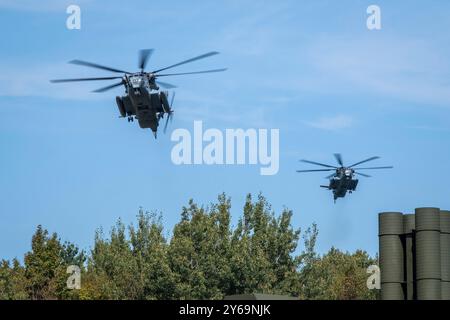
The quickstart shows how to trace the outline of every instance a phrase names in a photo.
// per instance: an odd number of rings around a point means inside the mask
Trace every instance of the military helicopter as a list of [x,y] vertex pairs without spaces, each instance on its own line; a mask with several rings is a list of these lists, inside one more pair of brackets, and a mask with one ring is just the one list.
[[144,71],[147,63],[155,49],[144,49],[139,52],[138,72],[130,72],[93,63],[80,60],[73,60],[68,63],[100,69],[116,73],[121,73],[124,75],[118,76],[87,78],[63,79],[49,80],[54,83],[107,80],[120,79],[119,82],[95,90],[92,92],[103,92],[122,85],[126,88],[124,96],[117,96],[116,101],[121,118],[127,117],[129,122],[137,119],[141,128],[150,128],[156,138],[160,120],[167,116],[164,128],[165,133],[169,119],[172,120],[173,114],[173,101],[176,93],[173,93],[170,105],[168,101],[168,91],[159,91],[160,87],[168,89],[176,88],[176,86],[157,80],[160,77],[208,73],[221,72],[227,70],[226,68],[190,72],[161,74],[160,72],[188,63],[219,54],[215,50],[175,64],[149,72]]
[[344,198],[347,192],[351,193],[356,190],[358,183],[358,179],[353,179],[355,174],[365,177],[370,177],[372,176],[356,171],[359,170],[390,169],[394,167],[392,166],[355,168],[357,166],[367,162],[381,158],[376,156],[367,159],[356,163],[348,167],[344,166],[341,154],[337,153],[334,156],[340,167],[329,165],[307,160],[299,160],[303,162],[328,168],[326,169],[300,170],[296,172],[315,172],[336,171],[325,178],[330,180],[328,186],[321,185],[320,187],[333,191],[334,201],[335,203],[338,198]]

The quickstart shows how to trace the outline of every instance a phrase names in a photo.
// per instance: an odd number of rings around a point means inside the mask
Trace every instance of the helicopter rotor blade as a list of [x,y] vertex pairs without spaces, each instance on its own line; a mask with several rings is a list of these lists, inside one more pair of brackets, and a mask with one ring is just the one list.
[[357,172],[354,172],[355,174],[360,175],[366,177],[372,177],[369,175]]
[[91,91],[97,93],[104,92],[111,89],[119,86],[124,84],[124,82],[122,81],[118,83],[117,83],[104,87]]
[[120,76],[115,76],[111,77],[105,77],[87,78],[80,78],[64,79],[60,79],[50,80],[50,82],[55,83],[73,82],[82,81],[90,81],[105,80],[118,79],[123,78]]
[[151,57],[154,51],[154,49],[143,49],[139,51],[139,61],[138,66],[141,70],[143,72],[145,68],[149,58]]
[[156,84],[159,86],[163,87],[167,89],[173,89],[178,87],[176,86],[165,82],[157,81],[156,81]]
[[336,173],[332,173],[334,174],[331,174],[324,178],[326,179],[330,179],[335,176],[336,176]]
[[336,159],[336,160],[341,167],[343,167],[344,166],[342,157],[340,153],[335,153],[334,156]]
[[218,72],[222,72],[227,70],[227,68],[222,68],[220,69],[216,69],[200,71],[190,72],[181,73],[163,74],[157,74],[156,77],[171,76],[185,75],[196,74],[213,73]]
[[355,170],[366,170],[381,169],[391,169],[394,167],[392,166],[385,166],[381,167],[375,167],[359,168],[352,168]]
[[307,160],[301,160],[299,161],[307,163],[321,166],[331,168],[338,169],[336,168],[338,167],[329,165],[316,162]]
[[166,133],[169,121],[169,118],[171,123],[172,123],[173,119],[172,121],[173,117],[173,111],[171,110],[168,114],[168,116],[167,116],[163,132]]
[[166,119],[164,127],[163,132],[166,133],[167,129],[170,116],[170,113],[169,113]]
[[175,92],[174,91],[171,99],[170,108],[172,109],[173,104],[175,96]]
[[113,72],[120,73],[130,74],[130,72],[125,71],[118,69],[113,68],[101,65],[94,63],[89,62],[80,60],[73,60],[68,63],[79,65],[95,68]]
[[175,96],[175,91],[172,96],[170,106],[170,110],[168,114],[168,116],[166,120],[163,132],[166,133],[168,125],[169,119],[170,117],[170,122],[174,121],[173,120],[173,112],[174,114],[173,108],[173,104]]
[[312,172],[324,172],[333,171],[336,169],[313,169],[309,170],[297,170],[295,171],[299,173]]
[[218,54],[219,54],[219,52],[213,51],[195,57],[169,66],[164,68],[159,69],[151,72],[153,73],[157,73],[161,71],[165,70],[178,66],[188,63],[205,58]]
[[351,168],[357,165],[367,162],[375,160],[381,158],[377,156],[376,156],[369,158],[365,160],[358,162],[348,167]]

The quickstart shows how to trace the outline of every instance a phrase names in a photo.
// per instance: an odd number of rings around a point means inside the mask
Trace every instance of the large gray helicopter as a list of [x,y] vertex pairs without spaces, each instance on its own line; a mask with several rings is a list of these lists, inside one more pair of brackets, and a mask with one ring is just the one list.
[[344,166],[341,154],[334,154],[335,158],[339,165],[339,167],[306,160],[299,160],[303,162],[328,168],[326,169],[298,170],[296,172],[315,172],[336,171],[325,178],[330,180],[328,186],[321,185],[320,187],[333,191],[334,201],[336,202],[337,198],[344,198],[347,192],[351,193],[356,190],[358,183],[358,179],[353,179],[355,174],[365,177],[370,177],[372,176],[356,171],[359,170],[390,169],[394,167],[392,166],[355,168],[357,166],[367,162],[379,159],[377,156],[358,162],[348,167]]
[[108,67],[94,63],[78,60],[73,60],[68,63],[91,67],[117,73],[122,73],[122,76],[99,77],[91,78],[59,79],[50,81],[54,83],[119,79],[121,81],[93,91],[94,92],[103,92],[119,86],[124,85],[125,89],[125,95],[116,97],[116,101],[119,111],[121,117],[127,117],[129,122],[137,119],[141,128],[150,128],[156,137],[159,121],[167,115],[164,131],[166,131],[168,122],[173,117],[173,109],[172,107],[175,94],[174,92],[169,105],[167,91],[159,91],[160,86],[166,89],[172,89],[177,87],[156,79],[160,77],[195,74],[219,72],[225,71],[226,68],[201,71],[164,74],[159,73],[165,70],[218,54],[218,52],[209,52],[175,64],[149,72],[144,71],[147,63],[154,50],[152,49],[140,50],[138,66],[141,70],[134,73],[118,69]]

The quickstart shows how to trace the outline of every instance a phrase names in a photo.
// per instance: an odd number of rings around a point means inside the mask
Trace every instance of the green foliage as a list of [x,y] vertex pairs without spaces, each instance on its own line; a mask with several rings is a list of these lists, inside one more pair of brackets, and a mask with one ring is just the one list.
[[229,265],[230,251],[230,215],[229,211],[230,201],[221,196],[217,205],[212,205],[210,209],[199,208],[191,199],[188,207],[182,208],[182,220],[174,228],[173,236],[170,242],[168,257],[171,269],[174,273],[177,285],[173,294],[174,298],[189,299],[218,299],[222,297],[223,289],[229,287],[230,269]]
[[0,264],[0,300],[10,300],[27,299],[28,297],[25,286],[26,282],[24,268],[20,266],[19,260],[14,259],[11,266],[9,262],[10,261],[2,260]]
[[109,239],[105,239],[101,231],[97,232],[93,249],[88,262],[87,277],[82,277],[87,283],[80,292],[83,299],[97,298],[116,299],[156,299],[169,298],[173,291],[174,281],[168,262],[167,255],[168,246],[162,233],[163,229],[160,218],[141,209],[138,215],[138,227],[130,226],[127,233],[126,228],[120,220],[111,231]]
[[[0,299],[221,299],[226,295],[248,293],[284,294],[307,299],[375,299],[377,294],[366,289],[366,267],[377,262],[364,252],[344,253],[334,248],[322,257],[315,252],[318,230],[315,223],[302,234],[304,248],[300,252],[298,245],[301,235],[300,229],[293,229],[291,221],[293,213],[286,208],[277,216],[265,198],[260,194],[255,201],[248,195],[240,218],[234,228],[231,224],[231,200],[221,193],[216,202],[201,208],[192,200],[182,209],[180,222],[175,225],[170,240],[165,237],[160,214],[139,211],[136,225],[126,226],[119,220],[106,237],[101,229],[96,232],[93,247],[88,255],[70,242],[62,243],[56,234],[51,235],[39,225],[32,238],[31,251],[25,254],[23,267],[16,259],[11,262],[3,260],[0,265]],[[68,290],[66,284],[69,275],[66,271],[68,265],[79,265],[82,271],[81,290]]]
[[66,270],[68,265],[77,263],[82,266],[84,259],[84,253],[79,251],[75,245],[69,243],[61,244],[59,239],[56,234],[49,236],[48,231],[39,226],[32,238],[31,251],[25,254],[24,261],[24,266],[21,266],[18,260],[14,259],[11,265],[8,261],[2,260],[0,268],[0,299],[62,299],[77,298],[77,293],[68,289],[66,285],[67,277]]
[[302,258],[294,255],[301,230],[292,230],[291,223],[292,212],[285,209],[278,218],[276,218],[265,198],[260,194],[257,201],[253,203],[250,195],[248,195],[244,207],[244,213],[233,233],[232,244],[231,270],[234,278],[232,290],[227,294],[252,293],[266,293],[293,294],[297,275],[297,270]]
[[32,238],[32,250],[25,255],[24,260],[24,271],[26,282],[26,290],[30,299],[57,299],[73,297],[73,292],[69,291],[66,284],[68,275],[66,272],[68,265],[78,263],[82,265],[84,258],[84,253],[79,251],[75,245],[68,243],[62,245],[56,233],[49,236],[48,231],[39,226]]
[[367,290],[366,281],[369,275],[365,272],[369,266],[378,263],[375,259],[370,258],[366,252],[359,250],[352,254],[348,253],[344,253],[333,247],[323,257],[313,259],[313,263],[307,264],[308,272],[305,272],[303,281],[304,287],[302,298],[311,299],[351,300],[359,299],[366,300],[377,299],[376,291]]

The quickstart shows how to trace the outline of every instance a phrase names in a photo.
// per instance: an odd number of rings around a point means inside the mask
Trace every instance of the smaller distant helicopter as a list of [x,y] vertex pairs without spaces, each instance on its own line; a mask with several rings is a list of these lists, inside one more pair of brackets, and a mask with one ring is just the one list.
[[340,167],[320,163],[307,160],[299,160],[303,162],[320,166],[328,168],[326,169],[300,170],[296,171],[300,173],[305,172],[315,172],[336,171],[325,178],[330,181],[328,186],[321,185],[320,187],[333,191],[334,201],[336,202],[337,198],[344,198],[347,192],[351,193],[356,190],[358,183],[358,179],[354,179],[354,174],[366,177],[371,177],[370,175],[364,174],[356,171],[359,170],[390,169],[394,166],[373,167],[357,168],[354,168],[361,164],[381,158],[376,156],[367,159],[356,163],[348,167],[344,166],[341,154],[336,153],[334,155]]

